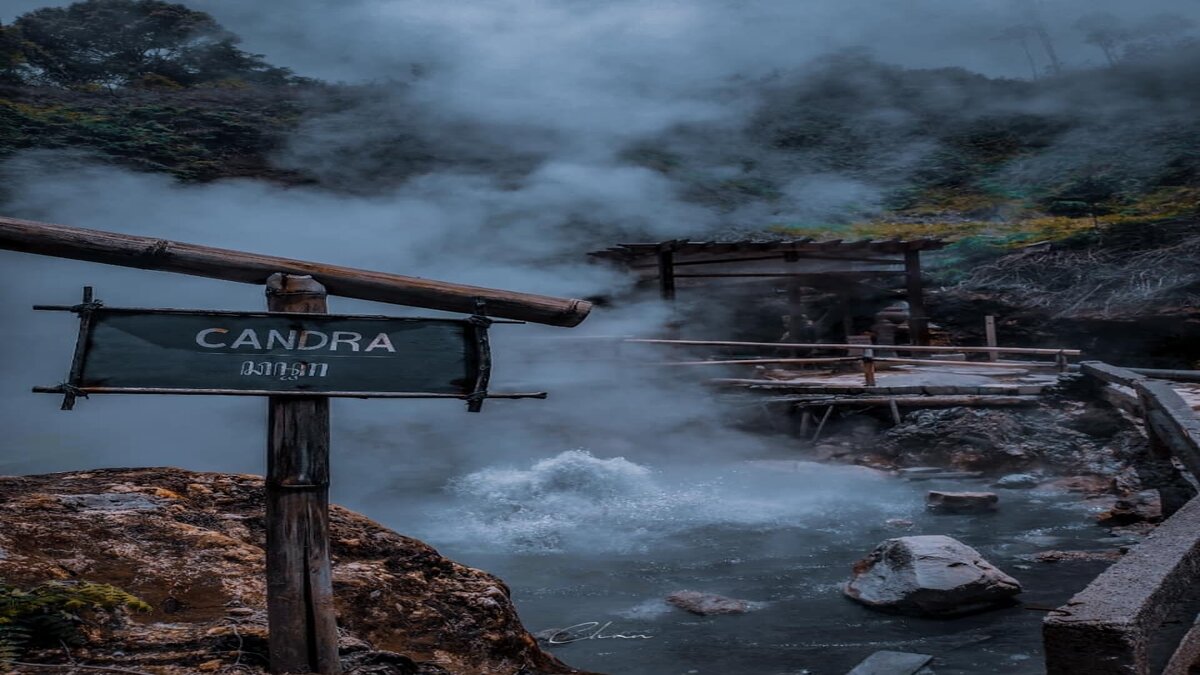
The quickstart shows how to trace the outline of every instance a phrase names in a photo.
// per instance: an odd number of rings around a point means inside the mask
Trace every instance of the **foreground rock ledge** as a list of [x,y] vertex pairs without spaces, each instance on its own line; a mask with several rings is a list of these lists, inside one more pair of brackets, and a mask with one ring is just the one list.
[[[22,477],[0,477],[0,579],[15,585],[30,585],[53,579],[77,579],[114,584],[150,602],[155,611],[103,630],[89,631],[87,647],[71,651],[78,663],[119,666],[168,675],[203,672],[263,672],[266,639],[262,478],[256,476],[190,472],[171,468],[103,470]],[[333,505],[331,519],[334,585],[345,666],[350,673],[489,675],[580,673],[542,651],[520,622],[503,581],[489,574],[448,560],[422,542],[395,533],[356,513]],[[26,660],[61,662],[62,654],[46,652]]]
[[989,563],[974,549],[950,537],[941,535],[928,535],[888,539],[854,566],[853,576],[843,589],[848,597],[876,609],[920,616],[945,617],[972,613],[1012,603],[1013,599],[1022,589],[1019,582]]

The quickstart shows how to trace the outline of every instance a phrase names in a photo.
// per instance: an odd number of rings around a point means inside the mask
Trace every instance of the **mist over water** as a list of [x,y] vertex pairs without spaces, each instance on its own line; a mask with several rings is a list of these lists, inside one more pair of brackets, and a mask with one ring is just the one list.
[[[619,457],[598,458],[583,450],[568,450],[523,467],[501,464],[450,479],[445,488],[450,505],[430,519],[428,537],[459,549],[534,553],[609,554],[684,551],[690,547],[688,535],[707,528],[765,531],[788,527],[805,529],[827,527],[834,511],[844,525],[852,521],[873,524],[908,514],[904,488],[894,486],[879,474],[854,467],[834,467],[806,462],[783,463],[784,467],[724,461],[689,468],[673,465],[657,469]],[[871,497],[847,503],[846,495],[867,493]]]
[[[306,119],[272,159],[274,166],[313,177],[318,186],[288,187],[244,179],[182,185],[163,175],[116,168],[80,152],[23,152],[0,163],[0,214],[515,290],[572,297],[621,296],[632,286],[624,274],[586,262],[586,252],[626,241],[710,237],[778,222],[848,220],[879,213],[890,190],[938,156],[929,129],[1016,111],[1078,126],[1037,155],[1005,166],[996,179],[1015,187],[1043,182],[1078,163],[1122,164],[1133,181],[1163,170],[1154,148],[1163,131],[1194,123],[1196,64],[1166,63],[1174,79],[1100,74],[1026,95],[1049,77],[1046,52],[997,37],[1033,20],[1049,31],[1067,73],[1101,65],[1102,55],[1073,25],[1089,12],[1108,12],[1133,27],[1165,12],[1200,20],[1196,0],[913,0],[909,1],[503,0],[492,2],[194,0],[269,61],[308,76],[361,85],[345,104]],[[575,666],[625,674],[701,673],[794,673],[802,667],[847,669],[876,648],[953,651],[947,672],[1036,673],[1036,625],[1018,610],[936,627],[868,614],[837,594],[853,562],[895,531],[883,524],[892,517],[915,520],[914,533],[952,533],[1005,568],[1045,546],[1105,547],[1075,504],[1043,496],[1019,497],[983,527],[967,518],[934,519],[922,510],[926,487],[979,489],[981,484],[911,485],[858,468],[758,459],[790,457],[793,440],[737,429],[730,408],[702,385],[707,374],[652,367],[635,351],[580,336],[655,334],[673,314],[655,298],[637,297],[615,307],[599,307],[579,329],[500,325],[493,327],[494,391],[549,391],[546,401],[488,401],[479,416],[447,401],[333,401],[333,499],[505,578],[530,629],[613,618],[656,638],[615,648],[573,645],[560,655]],[[195,470],[264,472],[265,401],[236,398],[98,396],[63,414],[57,397],[28,391],[64,379],[77,329],[73,315],[31,312],[33,303],[73,304],[86,283],[110,306],[262,310],[260,287],[0,252],[0,424],[6,434],[0,472],[19,474],[113,466],[176,465]],[[664,608],[664,594],[692,587],[761,602],[762,611],[717,624]],[[826,121],[845,131],[846,143],[783,154],[769,139],[816,102],[831,101]],[[774,199],[716,204],[694,186],[765,177],[779,183]],[[1053,607],[1085,574],[1035,570],[1030,601]],[[922,73],[932,87],[913,89],[894,68],[962,68],[989,76],[1028,80],[999,90],[970,73]],[[330,298],[331,312],[432,316],[435,312]],[[692,328],[722,336],[733,308],[703,296],[712,325]],[[50,3],[39,0],[5,0],[0,21]],[[654,165],[658,151],[681,159],[686,171]],[[998,637],[981,648],[959,649],[981,635]]]

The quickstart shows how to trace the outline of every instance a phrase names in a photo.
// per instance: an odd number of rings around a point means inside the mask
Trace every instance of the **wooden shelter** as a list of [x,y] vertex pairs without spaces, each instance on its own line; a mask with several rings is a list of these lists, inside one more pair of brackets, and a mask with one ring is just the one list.
[[792,316],[800,316],[806,295],[814,291],[835,294],[847,309],[856,292],[865,288],[883,289],[902,285],[909,306],[907,320],[914,344],[929,344],[928,322],[923,297],[921,266],[921,252],[942,249],[946,244],[938,239],[840,241],[822,241],[806,238],[789,240],[695,241],[676,240],[653,243],[627,243],[590,253],[592,257],[625,266],[646,281],[656,281],[663,299],[672,301],[681,287],[699,286],[716,281],[726,282],[785,281]]

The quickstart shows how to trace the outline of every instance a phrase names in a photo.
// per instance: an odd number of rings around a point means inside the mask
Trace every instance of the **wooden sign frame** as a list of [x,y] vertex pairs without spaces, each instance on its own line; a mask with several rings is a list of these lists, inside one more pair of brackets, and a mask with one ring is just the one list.
[[[95,298],[91,286],[84,288],[83,301],[76,305],[36,305],[33,309],[47,311],[71,311],[80,317],[79,331],[68,379],[57,386],[33,387],[35,393],[55,393],[64,395],[62,410],[72,410],[78,397],[86,397],[92,394],[140,394],[308,397],[317,396],[329,398],[452,399],[466,400],[470,412],[480,412],[483,400],[489,398],[546,398],[545,392],[523,393],[492,393],[488,391],[492,362],[488,329],[492,323],[523,323],[514,321],[496,321],[485,316],[483,302],[477,303],[477,313],[466,319],[439,319],[407,318],[373,315],[319,314],[296,312],[245,312],[209,310],[158,309],[107,307]],[[473,342],[473,382],[469,391],[463,393],[338,390],[166,387],[91,386],[84,382],[85,369],[98,313],[113,314],[160,315],[245,318],[291,318],[311,321],[318,316],[323,320],[421,322],[464,323],[466,337]]]

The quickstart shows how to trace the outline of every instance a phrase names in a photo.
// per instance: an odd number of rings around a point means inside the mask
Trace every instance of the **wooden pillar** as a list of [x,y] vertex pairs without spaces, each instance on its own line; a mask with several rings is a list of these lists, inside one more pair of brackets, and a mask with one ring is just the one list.
[[804,305],[804,286],[800,282],[793,279],[787,282],[787,338],[793,342],[811,342],[812,338],[805,326]]
[[[270,671],[274,673],[316,673],[328,675],[339,674],[338,640],[329,555],[329,528],[328,505],[330,427],[329,399],[324,397],[270,397],[269,404],[266,494],[267,591]],[[266,291],[269,312],[327,313],[326,289],[310,277],[275,274],[268,279]]]
[[851,300],[849,294],[840,294],[840,306],[842,314],[842,330],[844,337],[844,342],[849,343],[851,337],[855,335],[854,324],[854,318]]
[[916,250],[906,250],[905,255],[905,262],[907,297],[909,305],[909,326],[912,343],[916,345],[929,345],[928,321],[923,296],[923,287],[920,260],[920,252]]
[[674,268],[674,260],[673,251],[669,250],[660,250],[658,253],[658,273],[662,300],[673,301],[676,295],[676,286]]
[[[995,323],[995,317],[988,314],[985,318],[985,333],[986,343],[988,347],[997,347],[997,339]],[[997,361],[999,358],[999,353],[992,351],[987,354],[991,361]]]

